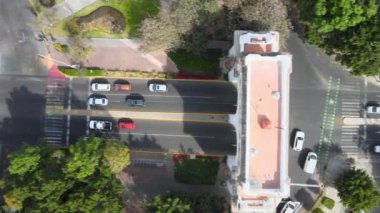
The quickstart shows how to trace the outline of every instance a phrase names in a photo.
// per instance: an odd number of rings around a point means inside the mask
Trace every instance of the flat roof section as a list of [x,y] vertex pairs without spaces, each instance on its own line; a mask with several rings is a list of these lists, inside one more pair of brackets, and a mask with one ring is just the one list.
[[250,184],[252,188],[272,189],[276,189],[280,188],[280,170],[281,148],[281,104],[280,100],[281,80],[281,70],[278,60],[250,60],[248,66],[252,68],[248,70],[248,81],[247,118],[247,151],[248,169],[247,173]]

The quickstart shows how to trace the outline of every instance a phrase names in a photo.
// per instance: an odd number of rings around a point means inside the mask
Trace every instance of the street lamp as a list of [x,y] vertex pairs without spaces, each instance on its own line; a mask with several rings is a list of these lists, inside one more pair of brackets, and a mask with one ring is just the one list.
[[66,66],[70,67],[74,69],[79,69],[80,67],[80,65],[78,64],[69,64],[59,60],[55,59],[51,57],[47,57],[43,55],[39,54],[37,55],[42,58],[49,59],[55,62],[63,65]]

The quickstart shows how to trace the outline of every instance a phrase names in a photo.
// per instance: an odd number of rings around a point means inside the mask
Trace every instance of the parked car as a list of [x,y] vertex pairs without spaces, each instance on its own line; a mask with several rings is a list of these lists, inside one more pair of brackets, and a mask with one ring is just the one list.
[[164,83],[150,83],[148,86],[149,90],[152,92],[167,92],[167,85]]
[[374,152],[376,153],[380,153],[380,145],[375,145],[374,148]]
[[112,122],[108,121],[91,120],[90,120],[89,124],[89,128],[95,130],[104,130],[111,131],[112,129]]
[[296,209],[297,205],[296,203],[292,201],[290,201],[286,202],[286,203],[280,212],[281,213],[294,213]]
[[114,83],[114,91],[127,91],[131,90],[131,85],[128,83]]
[[136,96],[130,95],[126,97],[126,102],[129,107],[144,107],[145,105],[145,101],[143,97],[141,96]]
[[135,123],[131,120],[126,121],[122,120],[119,120],[118,125],[118,129],[123,130],[131,130],[135,129]]
[[294,139],[293,148],[296,151],[301,151],[304,143],[305,133],[302,131],[296,131]]
[[366,112],[369,114],[380,114],[380,106],[367,106],[366,108]]
[[92,91],[110,91],[111,89],[111,87],[109,83],[92,83],[91,85]]
[[91,97],[90,99],[89,97],[88,103],[89,105],[94,106],[107,106],[108,104],[108,100],[107,98]]
[[315,172],[316,167],[318,158],[316,153],[312,152],[309,152],[306,158],[306,159],[303,170],[307,173],[312,174]]

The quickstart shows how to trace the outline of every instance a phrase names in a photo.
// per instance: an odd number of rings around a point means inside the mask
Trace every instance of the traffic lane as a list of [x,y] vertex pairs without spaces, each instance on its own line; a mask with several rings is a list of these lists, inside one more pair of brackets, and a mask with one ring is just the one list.
[[108,106],[94,107],[91,108],[101,108],[107,110],[120,110],[143,111],[172,112],[190,112],[213,113],[234,113],[236,110],[236,104],[228,102],[221,102],[209,101],[209,99],[201,99],[190,97],[192,98],[181,99],[180,97],[152,96],[143,96],[145,100],[145,107],[129,107],[125,102],[127,95],[122,94],[100,93],[96,93],[89,96],[100,97],[106,97],[109,101]]
[[[219,123],[182,122],[159,121],[147,120],[134,120],[135,124],[135,130],[117,130],[117,119],[109,118],[90,118],[93,119],[98,119],[112,121],[114,129],[111,133],[103,133],[103,137],[118,139],[122,141],[132,149],[152,151],[176,151],[190,153],[224,154],[236,154],[236,134],[233,126],[229,124]],[[96,133],[96,131],[91,131],[91,133]]]
[[[97,82],[101,81],[110,83],[112,85],[117,81],[124,80],[130,83],[131,87],[131,90],[127,92],[116,92],[119,94],[136,93],[147,96],[152,95],[172,96],[189,97],[195,96],[196,97],[211,97],[219,101],[223,100],[226,102],[230,102],[237,103],[237,93],[236,89],[232,84],[228,82],[218,81],[200,81],[172,80],[168,80],[150,79],[146,80],[134,79],[125,79],[121,78],[119,79],[92,79],[91,82]],[[149,82],[153,82],[155,81],[164,82],[167,84],[168,90],[167,92],[150,92],[148,88]]]
[[90,79],[74,78],[73,78],[71,82],[71,90],[72,94],[71,103],[71,108],[74,109],[87,109],[87,101],[89,97],[90,87],[90,83],[89,85]]
[[364,151],[372,156],[376,156],[379,154],[374,153],[374,146],[379,145],[380,145],[380,126],[378,125],[367,125],[365,129],[365,133],[364,144],[361,146]]
[[70,116],[69,136],[69,142],[70,144],[74,144],[80,137],[82,137],[86,136],[86,132],[88,127],[87,121],[87,117],[85,116]]
[[[303,173],[302,167],[306,158],[307,153],[310,151],[316,151],[319,143],[320,135],[320,128],[323,116],[323,107],[325,92],[324,90],[311,90],[295,88],[291,86],[290,93],[289,112],[290,110],[289,123],[289,174],[293,183],[306,183],[310,176],[304,172]],[[294,138],[294,134],[297,129],[299,129],[305,132],[305,139],[302,152],[293,151],[292,145]]]

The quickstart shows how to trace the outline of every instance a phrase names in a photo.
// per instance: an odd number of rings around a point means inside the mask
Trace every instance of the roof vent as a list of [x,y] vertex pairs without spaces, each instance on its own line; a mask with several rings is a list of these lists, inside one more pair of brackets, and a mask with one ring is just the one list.
[[281,95],[279,91],[273,91],[272,93],[272,97],[273,99],[278,101],[280,99]]

